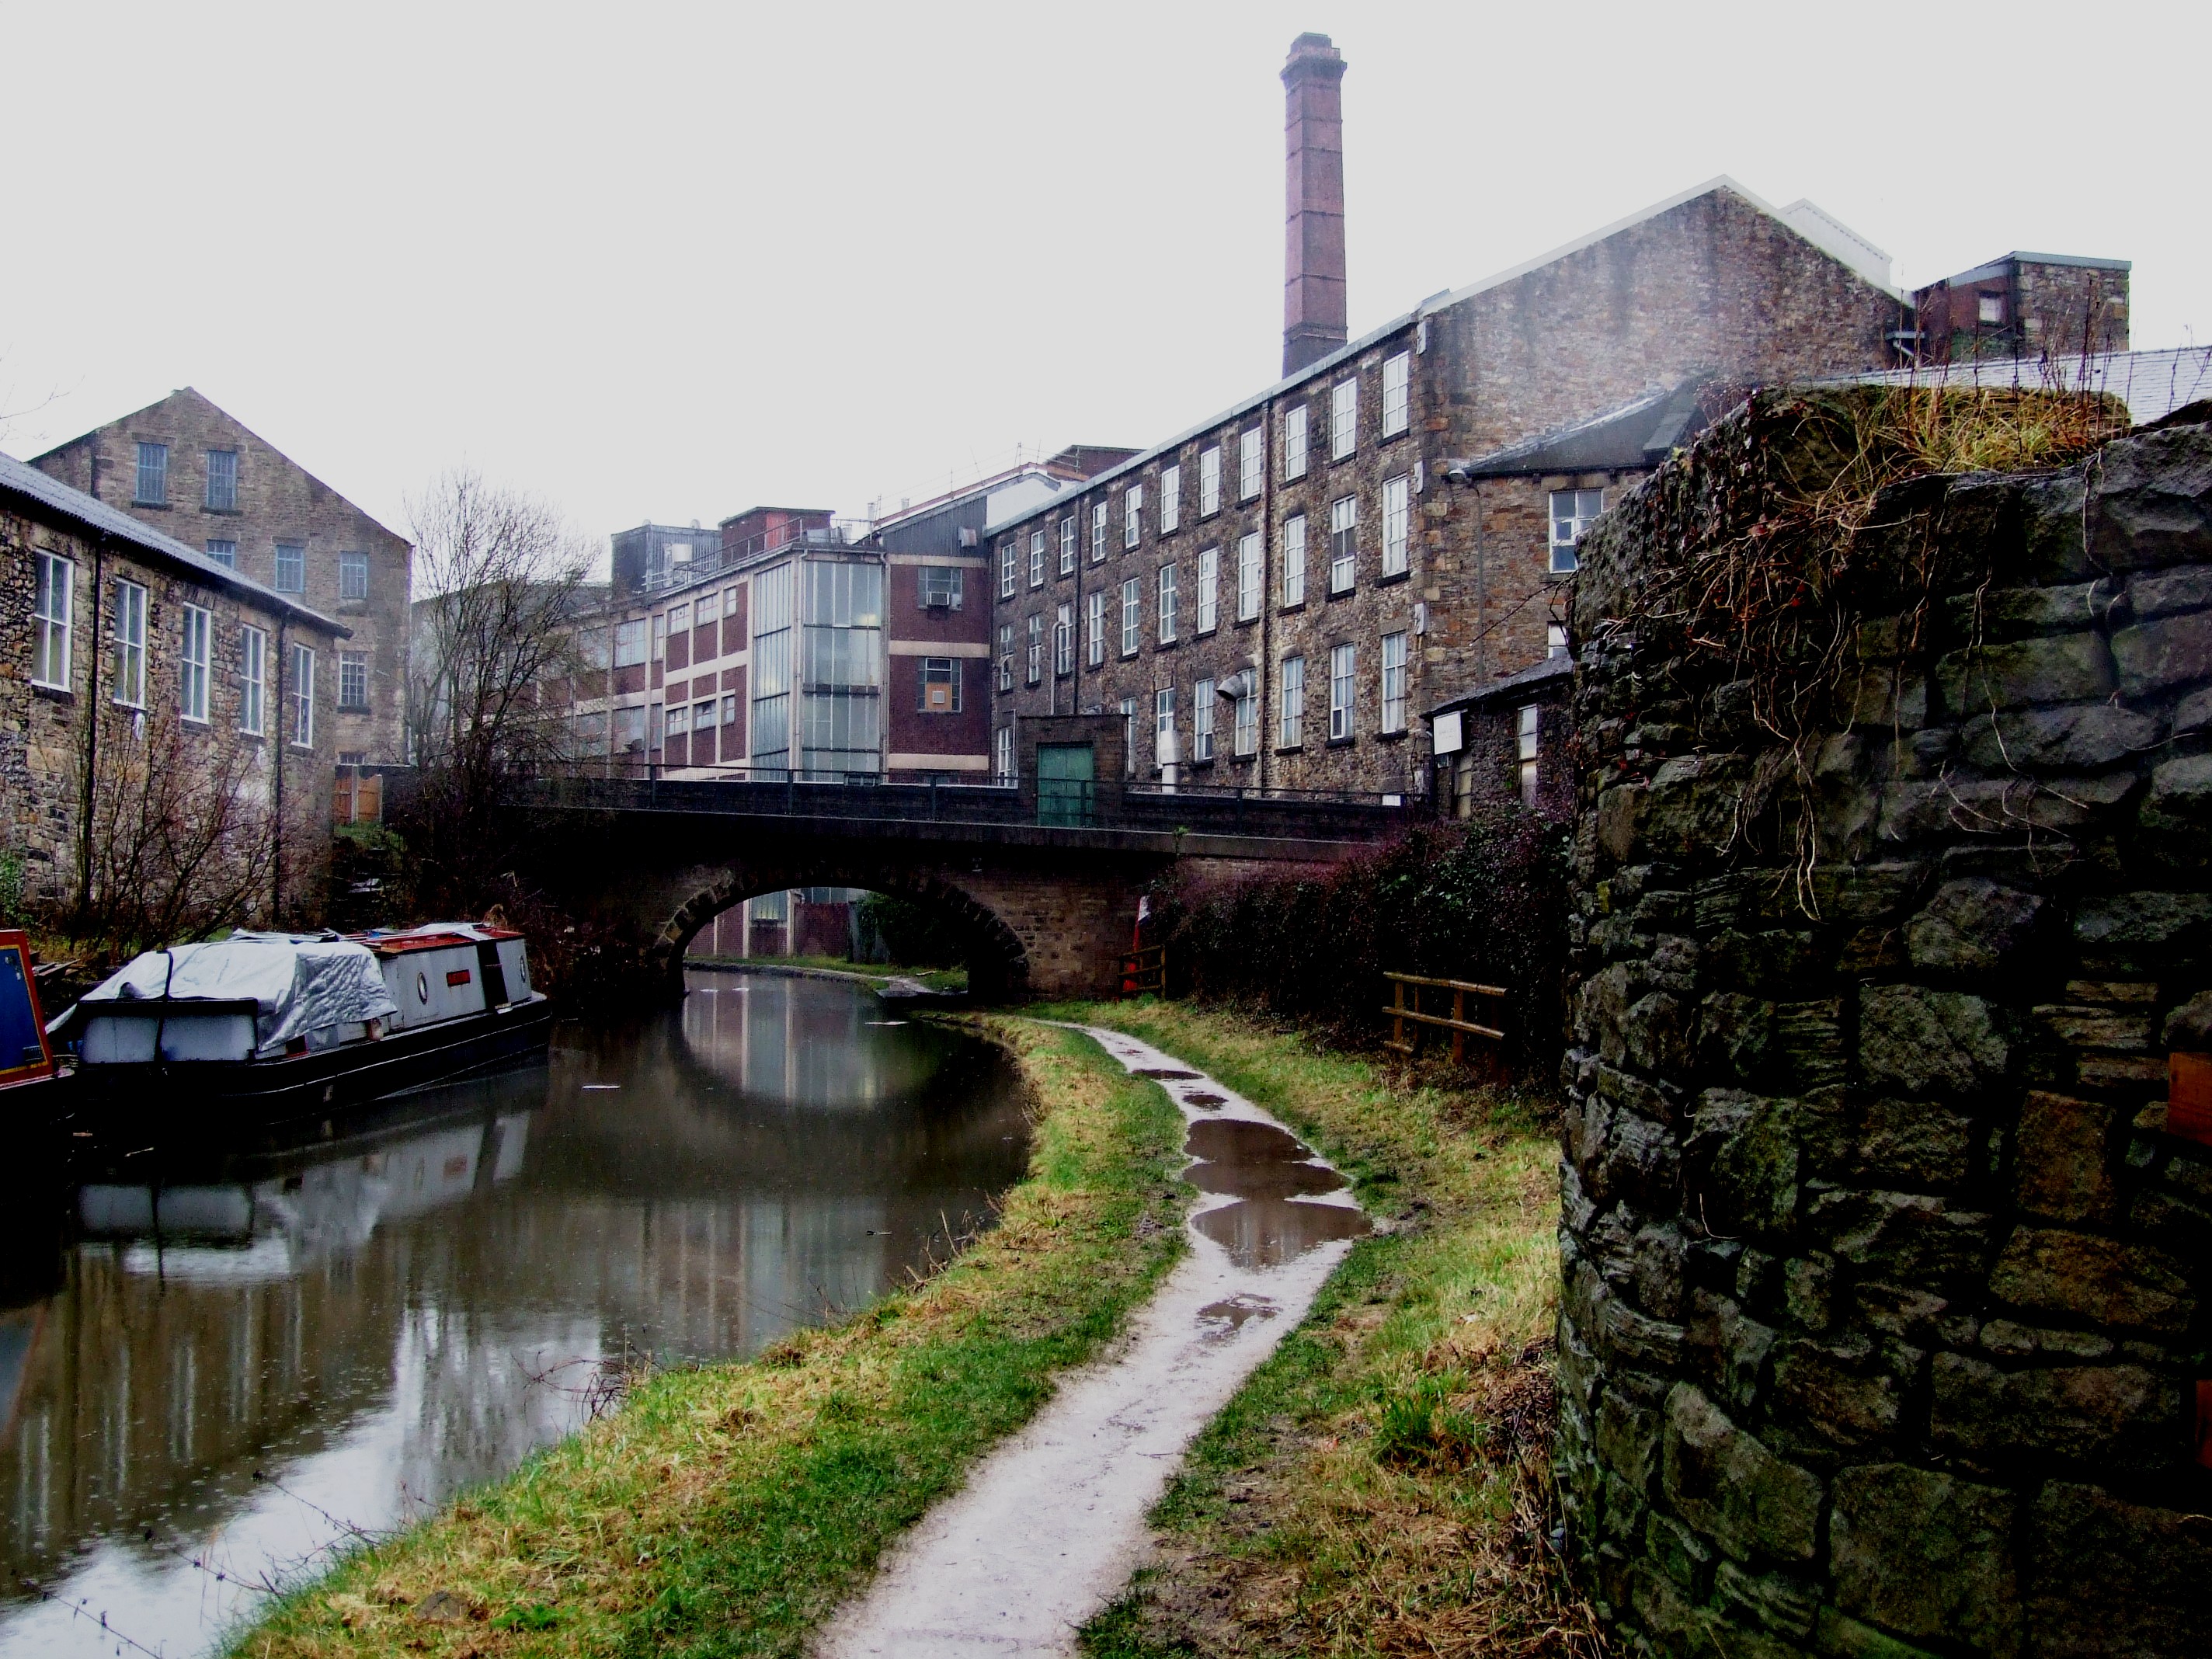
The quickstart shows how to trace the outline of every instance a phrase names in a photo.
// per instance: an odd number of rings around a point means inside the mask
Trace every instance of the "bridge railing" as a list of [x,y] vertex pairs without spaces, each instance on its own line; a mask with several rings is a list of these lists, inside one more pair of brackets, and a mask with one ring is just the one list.
[[1085,781],[1078,799],[992,781],[887,782],[876,772],[825,772],[742,765],[676,769],[589,762],[540,774],[534,781],[535,795],[545,805],[566,808],[1001,825],[1042,823],[1051,826],[1340,839],[1372,839],[1429,815],[1426,799],[1393,793],[1246,787],[1111,780]]

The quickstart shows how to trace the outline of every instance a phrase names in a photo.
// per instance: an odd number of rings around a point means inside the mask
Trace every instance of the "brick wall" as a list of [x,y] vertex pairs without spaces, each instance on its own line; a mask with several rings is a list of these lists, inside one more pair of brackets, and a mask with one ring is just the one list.
[[1620,1632],[1668,1655],[2175,1655],[2202,1653],[2212,1620],[2212,1484],[2205,1413],[2212,1401],[2212,1104],[2185,1084],[2212,1038],[2212,429],[2188,427],[2118,441],[2085,466],[2042,477],[1923,481],[1881,497],[1832,598],[1857,647],[1804,736],[1799,774],[1749,716],[1761,683],[1654,621],[1686,562],[1728,546],[1777,502],[1760,458],[1786,448],[1792,414],[1755,404],[1625,504],[1589,538],[1576,605],[1581,787],[1563,1180],[1559,1472],[1575,1555]]
[[[140,519],[163,534],[203,551],[211,540],[235,543],[237,570],[266,586],[277,586],[276,547],[279,543],[304,546],[304,587],[295,596],[307,607],[343,623],[351,635],[338,648],[366,659],[366,706],[335,709],[329,728],[336,749],[375,762],[403,761],[411,546],[190,387],[149,406],[56,448],[32,463],[51,476]],[[167,503],[136,501],[137,445],[143,441],[168,445]],[[236,453],[236,507],[224,510],[207,505],[208,451]],[[340,554],[358,552],[367,558],[367,598],[347,599],[342,590]],[[329,665],[333,686],[339,684],[338,665]]]

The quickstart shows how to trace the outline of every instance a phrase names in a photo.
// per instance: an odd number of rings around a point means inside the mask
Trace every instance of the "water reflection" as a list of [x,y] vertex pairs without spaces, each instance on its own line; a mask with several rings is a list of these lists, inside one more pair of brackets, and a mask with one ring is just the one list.
[[1272,1124],[1239,1119],[1202,1119],[1190,1124],[1185,1150],[1198,1161],[1186,1170],[1183,1178],[1205,1193],[1229,1195],[1237,1201],[1200,1211],[1191,1224],[1225,1249],[1237,1267],[1279,1266],[1324,1243],[1364,1237],[1371,1230],[1368,1217],[1354,1206],[1299,1201],[1346,1188],[1342,1176],[1325,1164],[1312,1160],[1311,1152],[1290,1133]]
[[256,1591],[360,1528],[385,1528],[507,1468],[577,1424],[599,1361],[634,1352],[672,1360],[748,1354],[799,1322],[865,1302],[924,1258],[944,1223],[981,1212],[1023,1165],[1026,1134],[1011,1076],[994,1050],[927,1025],[883,1026],[872,996],[824,981],[698,975],[682,1014],[558,1036],[550,1066],[425,1095],[307,1146],[112,1148],[91,1158],[69,1189],[56,1289],[0,1321],[0,1654],[109,1652],[115,1644],[68,1607],[80,1600],[133,1638],[179,1654],[208,1649]]

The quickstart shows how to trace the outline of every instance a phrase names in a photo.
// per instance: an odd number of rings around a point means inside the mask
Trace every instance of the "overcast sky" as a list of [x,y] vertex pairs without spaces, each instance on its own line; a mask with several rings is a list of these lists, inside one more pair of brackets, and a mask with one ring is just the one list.
[[2016,248],[2132,258],[2136,346],[2212,340],[2212,221],[2197,200],[2209,9],[2201,4],[1467,4],[774,5],[73,5],[0,0],[10,247],[0,274],[0,448],[24,458],[190,384],[396,529],[426,479],[455,464],[549,496],[595,535],[644,520],[712,522],[760,501],[865,513],[1066,442],[1155,443],[1274,379],[1279,366],[1284,202],[1281,60],[1299,29],[1329,32],[1344,54],[1351,325],[1359,331],[1723,172],[1778,206],[1806,196],[1891,253],[1906,289]]

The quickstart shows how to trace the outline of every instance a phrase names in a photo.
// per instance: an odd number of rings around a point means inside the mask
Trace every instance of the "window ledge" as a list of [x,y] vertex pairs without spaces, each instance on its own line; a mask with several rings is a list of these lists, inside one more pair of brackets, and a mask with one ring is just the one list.
[[1279,608],[1280,613],[1288,615],[1303,613],[1306,608],[1306,601],[1302,599],[1297,601],[1282,605]]
[[29,684],[34,695],[59,702],[74,702],[75,692],[69,688],[33,681]]
[[1240,629],[1248,629],[1257,625],[1262,618],[1255,617],[1241,617],[1236,619],[1233,625]]
[[240,518],[244,516],[243,510],[236,507],[222,507],[203,503],[201,510],[205,515],[222,517]]
[[343,714],[367,714],[373,712],[372,706],[367,703],[352,703],[340,702],[335,706],[337,713]]
[[1304,746],[1301,744],[1278,746],[1273,751],[1277,756],[1287,756],[1303,754]]
[[135,510],[149,510],[167,512],[172,510],[172,504],[165,501],[159,501],[137,500],[134,499],[129,505]]
[[1400,728],[1395,730],[1382,732],[1375,734],[1377,741],[1394,744],[1404,741],[1408,735],[1408,731],[1405,728]]
[[1235,755],[1231,757],[1232,764],[1243,766],[1251,766],[1256,759],[1256,754],[1249,754]]
[[1196,629],[1192,637],[1194,641],[1212,637],[1218,632],[1218,624]]
[[1382,586],[1399,585],[1410,581],[1411,573],[1410,567],[1406,570],[1380,576],[1376,580],[1375,586]]
[[1327,602],[1334,603],[1339,600],[1355,597],[1358,591],[1356,584],[1352,586],[1332,591],[1327,594]]
[[1354,745],[1358,740],[1356,735],[1352,737],[1333,738],[1327,740],[1325,746],[1329,749],[1348,748]]
[[1182,641],[1178,639],[1170,639],[1158,641],[1155,647],[1158,650],[1167,650],[1177,648]]

